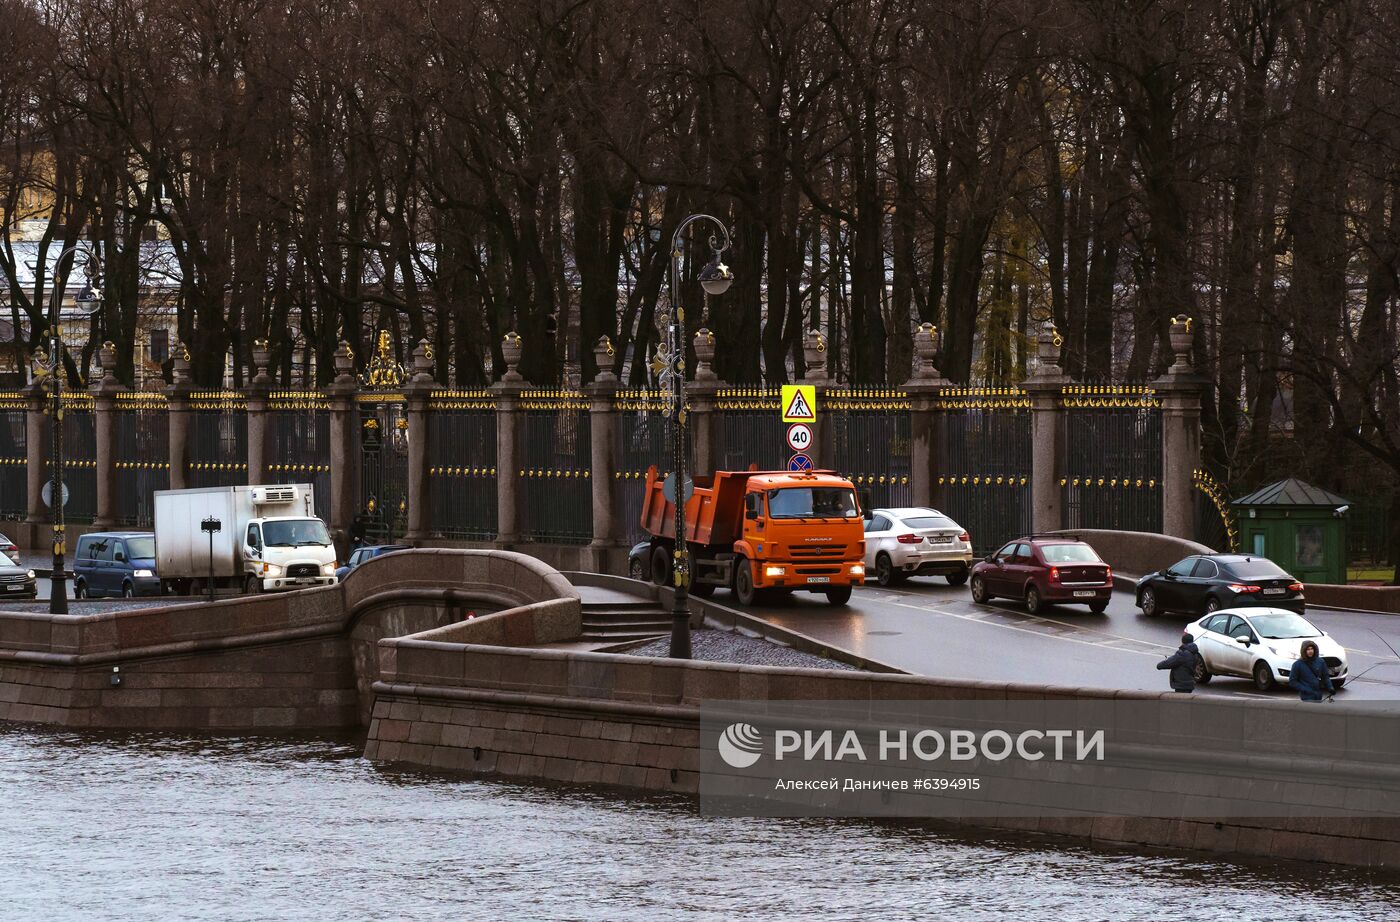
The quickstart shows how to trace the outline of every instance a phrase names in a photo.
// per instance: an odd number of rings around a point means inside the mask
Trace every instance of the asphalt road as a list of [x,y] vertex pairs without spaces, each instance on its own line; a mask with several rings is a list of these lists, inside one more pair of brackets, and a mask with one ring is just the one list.
[[[1182,627],[1192,619],[1182,616],[1144,617],[1133,603],[1132,593],[1116,592],[1107,612],[1097,616],[1083,606],[1054,606],[1039,615],[1029,615],[1016,603],[1000,599],[981,605],[972,602],[968,587],[949,587],[941,577],[916,578],[894,588],[864,587],[856,590],[848,607],[830,607],[822,596],[798,592],[785,603],[750,610],[768,621],[911,672],[946,677],[1092,688],[1168,690],[1167,674],[1154,665],[1178,646]],[[1348,649],[1350,675],[1338,699],[1400,699],[1400,658],[1391,647],[1400,650],[1400,616],[1309,609],[1307,617]],[[1292,698],[1292,691],[1258,692],[1249,680],[1218,676],[1207,686],[1198,686],[1199,693]],[[723,590],[715,595],[715,602],[734,604]]]

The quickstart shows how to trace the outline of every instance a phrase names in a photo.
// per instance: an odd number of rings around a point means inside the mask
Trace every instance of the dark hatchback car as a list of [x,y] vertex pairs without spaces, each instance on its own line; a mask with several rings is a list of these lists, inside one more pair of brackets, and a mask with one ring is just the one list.
[[1056,603],[1087,604],[1094,613],[1104,613],[1112,596],[1113,582],[1111,569],[1087,543],[1067,535],[1031,536],[1016,539],[972,567],[971,588],[973,601],[981,603],[996,597],[1022,600],[1028,613],[1036,613],[1046,605]]
[[1267,558],[1247,555],[1196,555],[1183,559],[1165,570],[1145,575],[1136,586],[1136,604],[1148,617],[1171,612],[1200,616],[1221,609],[1258,606],[1284,609],[1302,615],[1305,609],[1304,585]]
[[356,548],[351,554],[345,566],[339,567],[336,572],[337,580],[343,580],[350,571],[373,558],[391,552],[412,549],[404,545],[369,545]]

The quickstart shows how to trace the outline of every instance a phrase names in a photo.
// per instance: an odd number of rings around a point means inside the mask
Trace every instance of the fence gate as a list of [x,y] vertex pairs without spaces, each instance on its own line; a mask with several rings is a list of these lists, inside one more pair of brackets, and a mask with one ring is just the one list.
[[851,480],[873,509],[908,506],[912,501],[912,488],[910,480],[910,402],[902,390],[861,388],[827,391],[823,398],[823,411],[818,418],[818,426],[832,425],[833,468]]
[[191,413],[188,485],[192,488],[242,485],[247,483],[247,431],[246,396],[240,391],[197,391],[190,394],[189,406]]
[[391,543],[406,530],[408,495],[408,424],[405,399],[402,394],[358,394],[357,399],[360,411],[361,454],[360,465],[360,511],[356,521],[365,543]]
[[27,467],[28,463],[26,395],[15,392],[0,393],[0,518],[11,519],[23,519],[27,514]]
[[1162,524],[1161,494],[1162,436],[1160,402],[1150,387],[1127,385],[1100,386],[1074,385],[1064,388],[1061,396],[1067,457],[1062,482],[1062,527],[1138,531],[1160,533]]
[[591,446],[591,420],[588,401],[582,393],[558,390],[536,390],[522,392],[521,403],[523,433],[521,483],[522,508],[521,525],[522,534],[527,540],[587,543],[592,535]]
[[989,554],[1007,540],[1031,531],[1030,473],[1031,469],[1031,430],[1030,399],[1018,388],[947,388],[941,392],[938,405],[943,411],[943,436],[939,439],[935,487],[942,499],[940,510],[954,519],[970,533],[976,555]]
[[154,492],[169,489],[169,416],[166,396],[156,393],[123,393],[116,395],[114,428],[115,432],[114,475],[117,520],[120,524],[140,528],[151,528],[154,521]]

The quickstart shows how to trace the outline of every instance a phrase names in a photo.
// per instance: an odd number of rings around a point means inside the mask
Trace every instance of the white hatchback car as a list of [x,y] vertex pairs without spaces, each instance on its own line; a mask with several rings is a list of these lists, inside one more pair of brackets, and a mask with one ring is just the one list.
[[871,510],[865,521],[865,566],[867,575],[873,573],[880,586],[888,586],[914,575],[942,574],[951,585],[961,585],[967,580],[973,558],[971,538],[967,531],[942,513],[928,508],[890,508]]
[[1304,640],[1313,640],[1329,670],[1334,687],[1341,688],[1347,679],[1348,668],[1346,651],[1339,643],[1298,614],[1279,608],[1252,607],[1245,609],[1228,609],[1212,613],[1187,626],[1185,630],[1195,639],[1201,657],[1196,666],[1196,682],[1208,683],[1213,675],[1231,675],[1252,678],[1259,690],[1269,690],[1277,684],[1288,684],[1291,667],[1299,657]]

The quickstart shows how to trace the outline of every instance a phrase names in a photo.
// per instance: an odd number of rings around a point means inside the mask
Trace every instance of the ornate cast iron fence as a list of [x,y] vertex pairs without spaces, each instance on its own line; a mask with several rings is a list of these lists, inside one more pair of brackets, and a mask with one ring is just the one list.
[[154,524],[154,492],[169,488],[169,426],[168,403],[165,395],[156,393],[123,393],[116,395],[114,427],[114,474],[116,517],[119,524],[149,529]]
[[310,483],[313,489],[316,515],[328,521],[331,507],[331,489],[330,404],[326,395],[313,391],[288,391],[271,391],[267,401],[267,437],[270,441],[266,480],[271,483]]
[[92,522],[96,510],[96,435],[93,397],[87,393],[74,392],[63,395],[64,458],[63,479],[69,498],[65,511],[66,521],[76,523]]
[[1240,550],[1235,518],[1226,490],[1204,470],[1197,469],[1192,472],[1197,504],[1197,542],[1222,552],[1236,552]]
[[1151,387],[1139,385],[1094,386],[1076,385],[1064,388],[1060,399],[1064,414],[1066,454],[1065,477],[1061,478],[1063,527],[1161,532],[1162,425],[1159,401]]
[[204,487],[242,485],[247,483],[247,423],[245,394],[233,391],[197,391],[190,395],[189,406],[191,413],[190,428],[189,475],[187,481],[190,487]]
[[[648,539],[648,534],[641,526],[640,522],[646,469],[654,465],[662,472],[669,472],[672,453],[668,436],[670,419],[664,414],[670,404],[667,392],[646,390],[620,390],[617,395],[616,405],[619,415],[617,456],[619,469],[612,475],[620,481],[619,496],[625,540],[629,545]],[[713,472],[699,472],[700,476],[706,476]],[[687,432],[693,432],[693,427],[688,427]]]
[[26,395],[18,392],[0,392],[0,519],[24,519],[28,510],[27,475],[28,461]]
[[356,528],[365,543],[390,543],[406,529],[408,501],[408,428],[406,398],[402,393],[360,393],[355,399],[360,411],[361,450],[360,455],[360,504]]
[[429,433],[429,495],[432,509],[431,532],[438,537],[461,540],[493,540],[498,532],[497,509],[497,436],[494,393],[484,390],[439,390],[430,395],[427,424]]
[[946,388],[939,394],[938,407],[943,410],[943,434],[938,443],[934,483],[942,498],[940,509],[970,532],[976,554],[988,554],[1009,539],[1027,533],[1031,528],[1030,513],[1031,429],[1030,402],[1024,391],[1017,388]]
[[910,401],[902,390],[870,388],[827,391],[824,396],[823,413],[818,416],[818,426],[833,426],[832,443],[835,456],[831,463],[834,469],[851,479],[873,508],[909,506],[912,502],[910,455]]
[[521,530],[526,540],[585,543],[592,539],[591,448],[591,426],[588,400],[581,393],[559,390],[530,390],[522,393],[520,405],[523,430],[522,468],[519,472],[522,503]]
[[[781,418],[781,392],[779,388],[740,387],[720,389],[717,394],[715,407],[720,419],[715,428],[718,444],[713,455],[719,470],[745,470],[752,464],[760,470],[784,471],[790,454],[786,442],[786,425]],[[706,476],[713,472],[696,472]]]

